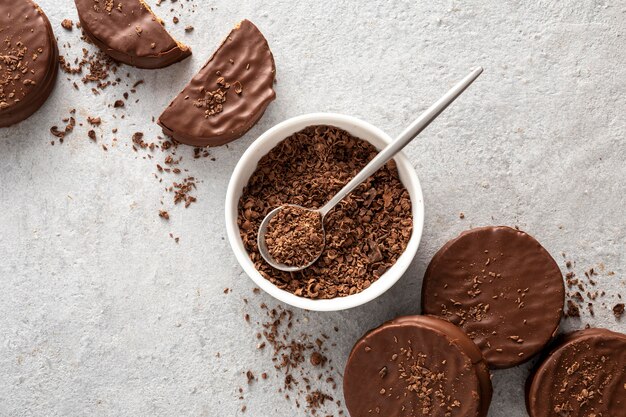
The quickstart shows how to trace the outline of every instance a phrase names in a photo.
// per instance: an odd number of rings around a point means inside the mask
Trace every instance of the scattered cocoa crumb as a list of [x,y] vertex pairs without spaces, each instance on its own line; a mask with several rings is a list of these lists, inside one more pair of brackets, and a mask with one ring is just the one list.
[[567,300],[567,310],[565,314],[566,317],[580,317],[580,310],[577,304],[571,300]]
[[88,123],[92,125],[97,126],[101,124],[101,122],[102,122],[100,117],[93,117],[89,116],[87,119]]
[[61,26],[65,29],[71,31],[73,28],[73,21],[69,19],[65,19],[61,22]]
[[247,377],[248,384],[251,384],[255,379],[253,372],[250,370],[249,369],[246,373],[246,377]]
[[125,104],[123,100],[116,100],[113,105],[114,108],[120,108],[125,107]]
[[[322,353],[328,350],[328,336],[322,334],[317,337],[305,333],[295,334],[293,329],[298,328],[299,320],[291,310],[286,310],[280,307],[270,308],[263,303],[259,306],[266,313],[267,321],[258,324],[262,329],[257,334],[256,339],[265,339],[256,346],[261,349],[267,344],[271,349],[272,361],[277,372],[276,378],[282,383],[276,388],[278,392],[284,395],[285,399],[294,402],[296,407],[300,407],[300,401],[304,402],[311,415],[316,416],[320,413],[325,416],[330,414],[321,412],[334,399],[324,390],[328,387],[333,393],[337,388],[336,378],[337,372],[332,364]],[[254,378],[254,373],[250,370],[246,374],[249,384]],[[266,380],[270,378],[267,372],[262,372],[261,380]]]
[[[88,133],[88,138],[93,141],[96,141],[96,132],[93,130],[89,130]],[[104,145],[103,146],[104,148]]]
[[310,361],[313,366],[318,366],[322,365],[323,366],[326,362],[327,358],[318,352],[316,351],[311,354]]
[[617,320],[620,320],[625,310],[625,304],[623,303],[619,303],[615,305],[612,310],[614,315]]
[[54,136],[58,137],[60,143],[63,143],[64,138],[70,133],[72,132],[76,124],[76,121],[73,114],[75,114],[75,110],[71,110],[70,113],[72,115],[67,118],[63,119],[63,122],[66,123],[65,127],[61,131],[57,125],[50,127],[50,133]]
[[318,390],[312,392],[306,396],[307,407],[311,410],[316,410],[322,407],[326,400],[333,401],[333,397]]
[[462,211],[459,215],[460,220],[461,219],[464,219],[465,217],[464,213]]
[[190,25],[189,25],[185,27],[185,32],[187,32],[188,33],[193,31],[194,29],[194,27]]
[[195,178],[190,176],[186,178],[180,183],[174,182],[172,186],[168,189],[174,193],[174,203],[177,204],[183,201],[185,208],[189,207],[192,203],[197,202],[196,197],[189,195],[196,187],[196,182]]
[[163,218],[167,220],[169,220],[170,217],[168,212],[164,210],[160,210],[159,213],[159,217]]

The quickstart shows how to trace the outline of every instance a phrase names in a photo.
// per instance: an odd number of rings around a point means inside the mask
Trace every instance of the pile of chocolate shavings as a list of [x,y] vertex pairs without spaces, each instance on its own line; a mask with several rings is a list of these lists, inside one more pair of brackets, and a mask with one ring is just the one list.
[[[104,90],[109,86],[116,85],[122,82],[120,78],[112,79],[118,71],[119,64],[115,60],[105,53],[99,50],[95,50],[91,51],[86,48],[82,48],[82,53],[80,57],[77,57],[72,61],[63,55],[59,55],[59,64],[62,71],[69,75],[80,75],[83,85],[94,84],[96,85],[90,89],[96,95],[100,94],[100,90]],[[84,34],[80,37],[84,41],[91,44],[91,42]],[[73,85],[75,89],[79,89],[78,83],[74,81]],[[72,46],[68,44],[64,46],[69,50]]]
[[260,256],[257,246],[257,230],[262,220],[269,211],[283,204],[294,204],[310,208],[320,207],[367,164],[378,152],[373,146],[341,129],[329,126],[310,126],[288,137],[262,158],[244,190],[239,202],[238,224],[243,243],[251,259],[262,276],[280,288],[304,297],[326,299],[354,294],[367,288],[390,268],[406,248],[412,232],[411,200],[400,180],[393,160],[378,171],[325,217],[326,246],[319,260],[306,270],[294,273],[281,272],[270,267]]
[[[341,402],[333,398],[324,388],[329,388],[334,392],[337,388],[336,380],[338,373],[326,355],[329,348],[329,336],[325,334],[314,336],[306,333],[296,334],[293,328],[298,326],[300,319],[294,317],[293,312],[280,307],[270,308],[263,303],[259,306],[267,319],[263,322],[251,323],[249,314],[244,315],[245,321],[253,326],[261,327],[256,334],[256,349],[264,351],[268,350],[271,355],[275,372],[264,369],[260,372],[249,370],[244,373],[248,384],[259,383],[268,380],[279,380],[279,384],[272,383],[287,401],[293,401],[297,408],[306,407],[310,414],[314,416],[320,415],[331,416],[328,410],[331,406],[341,408]],[[239,388],[240,399],[244,401],[243,388]],[[343,411],[339,410],[338,415],[344,415]],[[259,294],[258,287],[253,293]],[[248,300],[244,298],[244,303],[248,305]],[[260,374],[260,379],[254,375]],[[223,292],[228,295],[228,290]],[[334,331],[339,331],[335,326]],[[333,342],[330,347],[335,347]],[[242,409],[246,408],[245,404]]]
[[[212,91],[208,91],[203,87],[201,91],[202,97],[195,100],[193,103],[195,107],[204,109],[204,117],[207,118],[218,114],[223,111],[223,106],[227,98],[227,94],[231,87],[230,83],[225,81],[224,76],[223,78],[218,70],[216,74],[218,77],[216,83],[218,87]],[[240,82],[238,80],[232,84],[233,87],[236,94],[241,94],[243,88]]]
[[269,221],[265,238],[269,255],[277,262],[289,266],[306,266],[315,260],[319,253],[319,248],[323,245],[324,233],[321,215],[317,212],[294,206],[285,206]]
[[174,193],[174,204],[183,203],[185,208],[189,207],[193,203],[197,201],[196,197],[191,195],[192,192],[195,192],[196,186],[196,180],[194,176],[189,176],[184,178],[182,182],[175,182],[169,187],[169,191]]

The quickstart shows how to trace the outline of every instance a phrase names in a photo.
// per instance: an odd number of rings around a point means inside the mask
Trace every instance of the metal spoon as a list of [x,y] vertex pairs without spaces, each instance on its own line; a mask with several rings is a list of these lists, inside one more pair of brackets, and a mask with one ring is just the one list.
[[[483,67],[477,67],[424,112],[393,141],[388,145],[375,157],[347,184],[320,209],[315,210],[295,205],[283,205],[269,212],[260,225],[257,240],[259,251],[266,262],[273,267],[282,271],[293,272],[307,268],[317,261],[322,253],[325,246],[324,218],[335,206],[358,186],[384,165],[398,153],[449,106],[456,98],[460,96],[483,71]],[[289,266],[275,261],[269,253],[265,239],[269,222],[278,212],[288,206],[294,206],[318,213],[321,217],[323,241],[316,258],[307,265],[299,266]]]

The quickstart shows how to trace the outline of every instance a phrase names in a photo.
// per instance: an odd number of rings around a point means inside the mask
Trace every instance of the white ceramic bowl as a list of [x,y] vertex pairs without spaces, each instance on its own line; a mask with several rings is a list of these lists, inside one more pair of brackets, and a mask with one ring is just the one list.
[[330,113],[314,113],[291,118],[273,127],[260,136],[244,153],[235,168],[228,186],[225,208],[225,216],[228,239],[239,263],[256,285],[277,299],[292,306],[314,311],[334,311],[347,309],[361,305],[370,301],[381,295],[397,282],[408,268],[416,253],[419,245],[423,228],[424,208],[421,186],[416,173],[409,161],[403,154],[398,154],[395,158],[400,178],[409,193],[412,205],[413,231],[406,249],[396,262],[377,280],[369,287],[361,292],[350,296],[319,300],[300,297],[279,288],[264,278],[256,269],[244,247],[237,224],[238,210],[238,203],[244,187],[256,168],[259,160],[280,142],[292,134],[310,125],[331,125],[344,129],[353,135],[369,142],[379,149],[391,142],[392,138],[384,132],[370,124],[353,117]]

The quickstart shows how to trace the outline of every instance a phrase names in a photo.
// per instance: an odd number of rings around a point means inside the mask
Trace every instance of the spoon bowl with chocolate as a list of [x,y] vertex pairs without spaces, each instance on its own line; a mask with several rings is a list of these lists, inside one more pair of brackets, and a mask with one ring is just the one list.
[[479,67],[473,70],[426,110],[393,141],[381,151],[342,188],[319,209],[314,209],[292,204],[282,205],[269,212],[260,224],[257,235],[257,244],[260,254],[265,261],[274,268],[286,272],[296,272],[310,267],[317,261],[324,251],[326,239],[324,226],[325,218],[338,204],[382,167],[415,138],[476,80],[483,70]]

